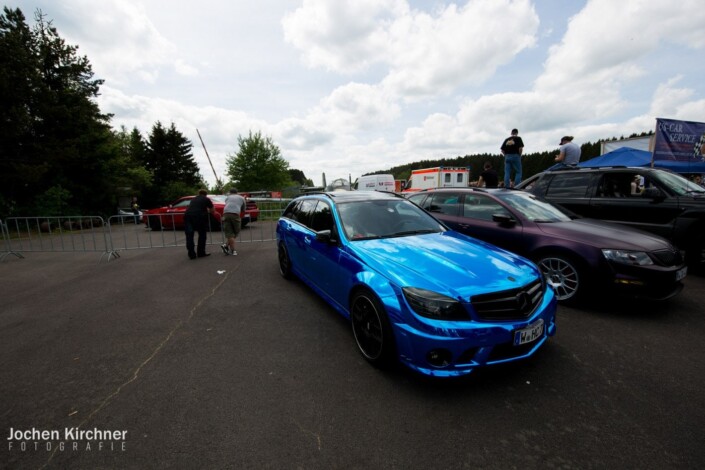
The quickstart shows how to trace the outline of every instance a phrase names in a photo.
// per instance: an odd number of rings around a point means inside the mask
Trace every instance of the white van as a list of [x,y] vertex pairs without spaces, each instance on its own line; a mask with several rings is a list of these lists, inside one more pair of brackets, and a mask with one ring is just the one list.
[[395,192],[395,185],[394,176],[390,174],[377,174],[375,175],[371,175],[361,176],[357,181],[357,190],[364,191],[378,191]]

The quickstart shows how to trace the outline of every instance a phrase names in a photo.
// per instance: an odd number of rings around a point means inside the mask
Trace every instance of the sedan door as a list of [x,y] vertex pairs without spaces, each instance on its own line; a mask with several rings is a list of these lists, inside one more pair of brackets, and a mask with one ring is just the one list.
[[[453,222],[453,228],[460,232],[519,254],[523,254],[526,250],[526,244],[524,238],[522,222],[498,201],[485,194],[477,193],[464,194],[460,222]],[[501,219],[495,220],[496,216]]]

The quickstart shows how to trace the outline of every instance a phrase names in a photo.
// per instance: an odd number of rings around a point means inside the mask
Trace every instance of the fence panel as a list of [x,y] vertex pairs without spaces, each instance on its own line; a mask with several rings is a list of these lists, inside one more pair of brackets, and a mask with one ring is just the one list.
[[6,238],[6,245],[8,253],[19,254],[26,252],[108,252],[110,244],[103,229],[104,221],[100,216],[60,216],[55,217],[18,217],[8,218],[4,229]]
[[[101,260],[106,257],[108,261],[120,257],[120,251],[185,246],[185,235],[177,214],[165,213],[138,218],[131,214],[112,215],[106,220],[97,216],[15,217],[0,221],[3,250],[0,254],[0,261],[12,254],[22,259],[25,252],[101,252]],[[276,240],[276,222],[290,199],[277,199],[257,198],[256,201],[260,210],[258,220],[247,224],[240,232],[236,243],[251,243]],[[226,240],[220,226],[211,226],[207,238],[207,244],[220,246]]]

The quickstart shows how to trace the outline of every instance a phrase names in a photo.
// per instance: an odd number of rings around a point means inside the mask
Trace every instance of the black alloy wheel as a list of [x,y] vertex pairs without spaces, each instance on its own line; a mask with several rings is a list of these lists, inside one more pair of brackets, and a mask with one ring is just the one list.
[[288,279],[292,279],[293,275],[291,267],[291,261],[287,250],[284,242],[280,242],[278,248],[278,257],[280,274],[283,278]]
[[385,311],[375,296],[368,291],[361,291],[355,294],[351,302],[351,323],[358,349],[366,360],[377,367],[389,367],[393,362],[395,350],[392,332]]

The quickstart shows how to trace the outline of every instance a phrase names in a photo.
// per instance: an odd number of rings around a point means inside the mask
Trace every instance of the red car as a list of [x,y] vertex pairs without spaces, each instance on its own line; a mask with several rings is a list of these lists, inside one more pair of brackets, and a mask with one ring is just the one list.
[[[183,229],[184,225],[184,215],[191,201],[196,196],[186,196],[176,200],[167,206],[147,210],[143,211],[143,221],[147,227],[153,230],[172,229]],[[213,202],[214,207],[214,211],[211,218],[211,230],[221,230],[221,221],[225,204],[226,195],[208,195],[209,199]],[[251,222],[257,221],[259,216],[260,211],[255,202],[246,198],[246,206],[245,215],[242,220],[242,227],[247,226]]]

